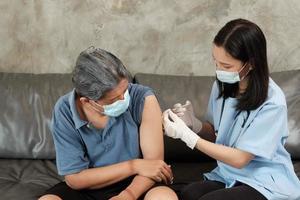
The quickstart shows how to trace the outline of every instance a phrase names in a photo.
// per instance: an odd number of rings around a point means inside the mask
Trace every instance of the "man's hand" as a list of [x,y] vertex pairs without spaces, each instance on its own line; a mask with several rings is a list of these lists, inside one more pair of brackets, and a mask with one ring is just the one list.
[[168,184],[172,183],[173,179],[173,174],[170,166],[165,163],[164,161],[160,160],[152,160],[142,159],[138,159],[133,161],[133,167],[137,174],[150,178],[155,181],[158,182],[164,181],[167,185]]

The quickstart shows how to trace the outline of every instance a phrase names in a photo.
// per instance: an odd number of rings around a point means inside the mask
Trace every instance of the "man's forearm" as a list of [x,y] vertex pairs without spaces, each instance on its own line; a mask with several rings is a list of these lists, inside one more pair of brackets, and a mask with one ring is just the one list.
[[133,167],[133,162],[131,161],[127,161],[123,162],[103,167],[93,168],[92,168],[84,170],[79,173],[65,176],[66,182],[71,188],[76,189],[93,189],[102,188],[120,181],[128,177],[136,174]]

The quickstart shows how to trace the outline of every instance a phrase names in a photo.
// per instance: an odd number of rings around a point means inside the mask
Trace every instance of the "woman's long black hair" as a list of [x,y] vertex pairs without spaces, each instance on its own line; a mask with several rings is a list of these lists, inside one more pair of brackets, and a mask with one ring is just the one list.
[[[266,39],[261,29],[254,23],[244,19],[236,19],[227,23],[216,35],[213,42],[217,47],[221,47],[234,58],[241,61],[244,64],[249,64],[253,69],[248,73],[249,81],[246,91],[238,98],[237,110],[243,111],[245,110],[249,111],[258,108],[267,99],[269,79],[269,72],[267,58]],[[217,80],[220,93],[218,97],[235,97],[238,93],[239,87],[239,83],[231,84],[221,82]]]

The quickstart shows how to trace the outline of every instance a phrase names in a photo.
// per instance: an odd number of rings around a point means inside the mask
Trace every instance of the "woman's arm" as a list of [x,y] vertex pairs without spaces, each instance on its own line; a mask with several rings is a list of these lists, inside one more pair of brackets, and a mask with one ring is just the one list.
[[229,147],[211,142],[201,138],[201,137],[188,128],[184,122],[175,114],[170,110],[164,111],[164,121],[165,133],[169,136],[175,138],[179,138],[187,144],[191,148],[196,148],[209,156],[217,160],[237,168],[241,168],[248,164],[254,157],[254,155],[245,151],[240,150],[235,148]]
[[250,153],[234,148],[225,146],[223,145],[213,143],[201,138],[199,138],[196,144],[196,148],[202,152],[215,159],[222,162],[232,166],[233,167],[238,168],[242,168],[250,162],[254,157],[254,155]]

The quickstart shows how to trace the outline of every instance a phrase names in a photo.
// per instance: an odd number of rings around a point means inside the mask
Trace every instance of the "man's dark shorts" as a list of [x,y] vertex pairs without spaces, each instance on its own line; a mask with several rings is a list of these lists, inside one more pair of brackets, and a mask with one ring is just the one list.
[[[75,190],[69,187],[65,182],[61,182],[51,188],[44,193],[43,195],[48,194],[56,195],[60,197],[61,199],[66,200],[107,200],[112,197],[117,195],[127,187],[132,181],[133,177],[131,177],[124,180],[109,186],[99,189],[87,190],[89,189],[79,190]],[[179,194],[181,188],[186,184],[179,184],[165,185],[161,183],[157,183],[152,187],[161,186],[167,186],[174,190],[177,194]],[[143,200],[146,193],[146,192],[138,199],[139,200]]]

